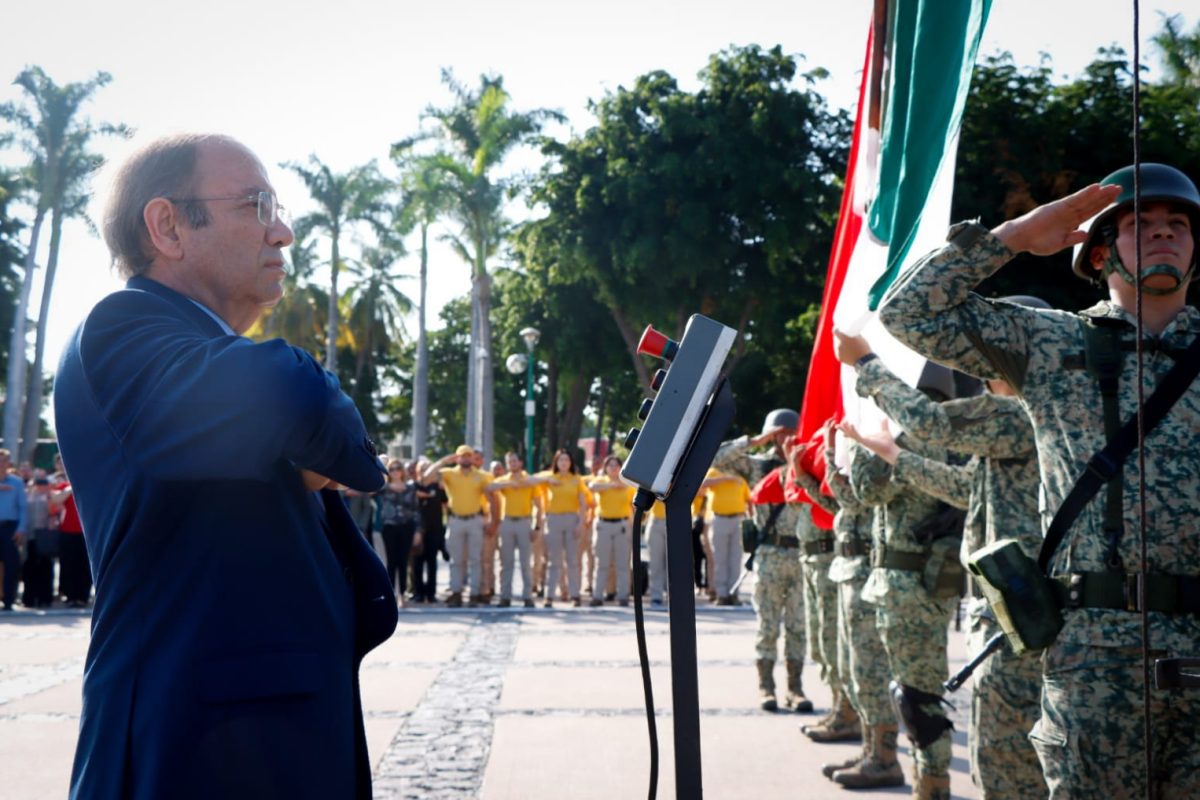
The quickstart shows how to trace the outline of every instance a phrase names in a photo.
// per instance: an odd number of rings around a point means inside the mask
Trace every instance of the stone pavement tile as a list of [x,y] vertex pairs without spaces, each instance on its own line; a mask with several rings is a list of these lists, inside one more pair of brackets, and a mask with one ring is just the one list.
[[[501,800],[546,796],[569,797],[573,800],[605,800],[645,796],[649,778],[648,736],[643,715],[602,716],[597,714],[530,715],[502,714],[496,721],[491,756],[484,775],[482,799]],[[701,714],[702,779],[706,796],[726,798],[805,798],[809,800],[909,797],[911,786],[849,793],[822,777],[819,766],[828,761],[841,761],[858,751],[858,744],[815,745],[803,737],[796,728],[799,716],[787,714],[739,715]],[[674,767],[671,717],[658,717],[659,766],[658,797],[674,797]],[[977,797],[960,757],[952,766],[952,797],[964,800]],[[908,781],[911,773],[911,761],[904,750],[900,758]],[[956,744],[956,756],[964,755],[962,744]]]
[[5,715],[46,714],[69,715],[75,720],[77,725],[82,699],[82,676],[7,703],[0,706],[0,713]]
[[727,632],[717,635],[700,630],[697,635],[697,657],[700,662],[725,661],[744,662],[749,669],[754,670],[755,638],[753,632],[737,633]]
[[439,668],[387,667],[375,667],[364,666],[360,671],[360,682],[364,712],[407,712],[415,708],[439,672]]
[[67,796],[78,726],[78,720],[5,720],[0,723],[0,796],[10,800],[61,800]]
[[414,662],[440,664],[449,660],[458,650],[465,639],[465,625],[459,624],[435,634],[426,628],[415,626],[399,626],[395,634],[368,654],[363,661],[364,667],[380,662]]
[[405,719],[399,716],[386,716],[378,717],[372,716],[370,712],[366,711],[364,726],[370,763],[373,772],[377,769],[384,754]]
[[[638,654],[635,633],[631,623],[627,631],[598,630],[582,626],[569,626],[547,635],[531,635],[523,620],[521,637],[517,645],[513,661],[520,664],[529,663],[548,662],[564,664],[565,668],[573,668],[568,662],[595,662],[599,661],[638,662]],[[652,663],[669,659],[669,640],[665,631],[652,633],[647,631],[647,650]]]
[[0,649],[3,653],[0,659],[6,666],[37,664],[51,664],[68,659],[81,658],[87,655],[88,639],[86,631],[80,636],[62,636],[55,634],[32,636],[10,637],[0,636]]

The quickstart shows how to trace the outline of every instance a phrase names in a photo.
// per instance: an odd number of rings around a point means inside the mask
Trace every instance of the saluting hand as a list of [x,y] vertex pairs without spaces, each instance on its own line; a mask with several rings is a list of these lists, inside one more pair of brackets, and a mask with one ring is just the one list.
[[1018,218],[1002,223],[991,232],[1015,253],[1028,252],[1038,255],[1050,255],[1068,247],[1085,242],[1088,233],[1079,227],[1109,206],[1121,192],[1121,186],[1092,184],[1068,196],[1037,207]]

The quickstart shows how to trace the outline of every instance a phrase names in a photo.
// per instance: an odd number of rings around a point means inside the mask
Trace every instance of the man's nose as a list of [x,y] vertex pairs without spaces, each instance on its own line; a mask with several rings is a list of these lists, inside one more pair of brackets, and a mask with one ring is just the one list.
[[294,232],[281,218],[277,218],[267,229],[268,243],[273,246],[282,249],[291,245],[294,241]]

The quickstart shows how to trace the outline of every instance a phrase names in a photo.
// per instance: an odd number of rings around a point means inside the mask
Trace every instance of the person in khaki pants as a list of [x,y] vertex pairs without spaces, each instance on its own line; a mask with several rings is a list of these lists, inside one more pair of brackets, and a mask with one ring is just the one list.
[[632,502],[636,490],[620,479],[621,459],[610,454],[603,463],[604,476],[591,481],[589,485],[595,497],[597,509],[594,531],[593,548],[595,552],[597,569],[591,606],[601,606],[604,602],[604,588],[610,568],[615,567],[616,587],[616,599],[621,606],[628,606],[630,593],[630,564]]
[[565,449],[555,453],[550,470],[538,473],[533,480],[541,485],[545,496],[546,532],[546,547],[549,564],[544,606],[550,608],[553,604],[553,594],[557,590],[561,574],[565,569],[569,596],[576,607],[581,606],[580,589],[581,578],[577,559],[580,528],[586,526],[588,513],[587,486],[577,471],[573,456]]
[[718,606],[740,605],[732,588],[737,579],[741,562],[741,541],[740,528],[742,520],[746,519],[751,497],[750,487],[743,477],[735,475],[727,475],[715,469],[710,469],[708,475],[708,503],[711,520],[710,524],[712,553],[710,577],[710,590],[715,592]]
[[[421,476],[420,483],[426,483],[435,478],[441,481],[447,494],[450,514],[447,537],[447,546],[450,552],[450,590],[447,600],[447,606],[456,607],[462,606],[462,591],[468,577],[470,589],[469,603],[473,606],[481,603],[481,575],[485,504],[487,487],[492,481],[492,476],[477,469],[474,460],[475,451],[469,445],[459,445],[454,454],[443,457],[429,466]],[[451,462],[457,463],[456,467],[447,467]]]
[[[507,473],[497,478],[491,485],[493,512],[499,507],[499,543],[501,563],[500,582],[500,607],[511,606],[514,568],[514,556],[518,559],[522,577],[523,605],[528,608],[533,608],[533,573],[531,563],[533,544],[545,516],[541,492],[522,467],[521,459],[517,453],[511,451],[506,454]],[[533,513],[536,508],[536,519]]]

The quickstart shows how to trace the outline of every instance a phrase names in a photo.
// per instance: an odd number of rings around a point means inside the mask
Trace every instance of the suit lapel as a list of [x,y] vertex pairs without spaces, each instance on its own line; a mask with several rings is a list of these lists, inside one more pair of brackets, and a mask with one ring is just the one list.
[[194,302],[184,295],[152,279],[142,276],[134,276],[127,281],[126,288],[154,294],[168,301],[179,310],[182,316],[190,321],[211,337],[228,335],[215,320]]

